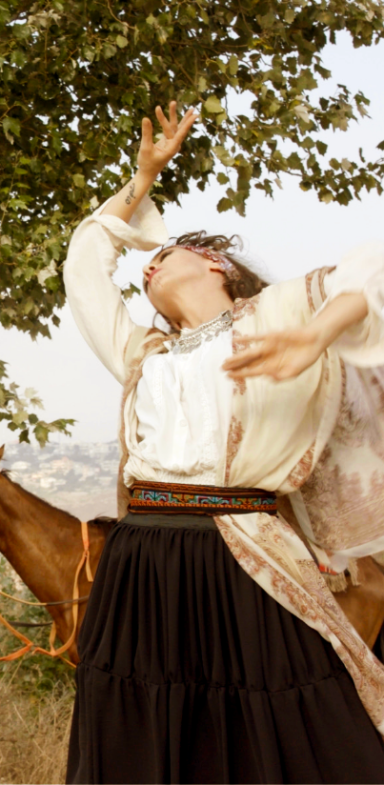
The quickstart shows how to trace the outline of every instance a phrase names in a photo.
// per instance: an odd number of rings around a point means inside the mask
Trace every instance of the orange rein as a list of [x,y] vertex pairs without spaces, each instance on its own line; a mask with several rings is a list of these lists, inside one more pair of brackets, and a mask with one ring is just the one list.
[[[75,641],[78,617],[79,589],[79,577],[82,569],[85,564],[87,578],[89,582],[93,582],[93,577],[90,564],[89,537],[88,526],[88,522],[81,522],[81,530],[83,545],[83,552],[74,576],[72,613],[73,617],[73,630],[67,642],[57,649],[53,648],[56,637],[56,623],[53,621],[49,638],[50,647],[49,651],[37,646],[24,635],[17,630],[0,614],[0,623],[16,636],[25,646],[5,656],[0,657],[0,661],[12,661],[20,657],[29,652],[45,654],[52,657],[58,657],[67,663],[72,667],[77,667],[69,660],[62,656]],[[50,602],[40,603],[25,602],[25,604],[31,605],[46,606],[50,605]]]

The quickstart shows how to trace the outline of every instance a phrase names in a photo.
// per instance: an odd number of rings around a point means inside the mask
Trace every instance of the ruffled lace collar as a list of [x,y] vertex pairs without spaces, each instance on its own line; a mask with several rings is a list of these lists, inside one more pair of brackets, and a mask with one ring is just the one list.
[[213,319],[200,325],[196,328],[182,328],[179,337],[166,342],[166,347],[171,351],[175,353],[184,353],[189,352],[198,347],[204,341],[211,341],[222,332],[231,329],[233,320],[233,314],[231,310],[227,310],[222,312]]

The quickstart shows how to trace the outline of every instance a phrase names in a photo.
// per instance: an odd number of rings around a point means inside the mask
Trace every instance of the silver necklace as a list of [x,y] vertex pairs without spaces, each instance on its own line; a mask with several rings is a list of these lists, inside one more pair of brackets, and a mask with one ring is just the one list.
[[185,328],[182,329],[179,337],[167,342],[168,348],[175,353],[187,353],[200,346],[203,341],[210,341],[224,331],[231,329],[233,320],[233,315],[231,310],[227,310],[222,312],[212,320],[203,324],[198,327],[193,329]]

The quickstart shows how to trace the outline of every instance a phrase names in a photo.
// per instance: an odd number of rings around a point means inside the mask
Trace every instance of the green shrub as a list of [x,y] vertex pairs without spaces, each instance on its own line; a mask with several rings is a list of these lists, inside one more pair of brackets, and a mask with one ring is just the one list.
[[[59,658],[55,659],[45,655],[30,653],[17,660],[8,662],[0,662],[0,680],[5,676],[18,686],[21,691],[31,697],[39,697],[54,690],[56,695],[71,689],[74,693],[74,669]],[[17,622],[40,623],[50,621],[51,617],[44,607],[23,605],[17,602],[5,598],[0,595],[0,612],[11,624]],[[20,599],[31,601],[37,601],[34,596],[11,567],[4,557],[0,554],[0,585],[5,592]],[[32,628],[17,628],[37,645],[49,649],[49,638],[50,626]],[[24,645],[1,624],[0,629],[0,656],[4,656]]]

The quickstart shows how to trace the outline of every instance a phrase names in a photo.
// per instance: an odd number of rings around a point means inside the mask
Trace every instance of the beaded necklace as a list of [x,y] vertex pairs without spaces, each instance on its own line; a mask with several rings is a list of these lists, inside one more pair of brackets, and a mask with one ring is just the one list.
[[231,310],[227,310],[222,312],[212,320],[203,324],[198,327],[193,329],[187,328],[182,329],[179,337],[165,343],[168,349],[175,353],[187,353],[198,347],[204,341],[210,341],[223,332],[232,329],[233,316]]

